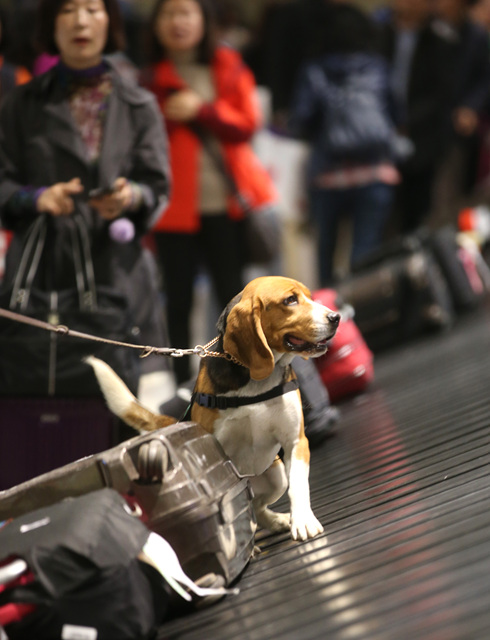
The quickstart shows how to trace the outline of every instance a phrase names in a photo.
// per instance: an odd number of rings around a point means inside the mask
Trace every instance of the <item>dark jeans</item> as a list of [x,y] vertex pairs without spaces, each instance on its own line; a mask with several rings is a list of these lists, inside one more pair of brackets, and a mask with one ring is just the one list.
[[375,183],[369,185],[344,189],[313,189],[310,194],[311,200],[311,212],[318,229],[318,255],[320,282],[322,287],[331,283],[333,274],[333,259],[336,246],[339,222],[343,217],[350,216],[353,221],[353,229],[352,250],[350,258],[351,265],[379,246],[383,239],[386,224],[392,209],[394,194],[394,187],[383,183]]
[[[203,216],[201,230],[195,234],[167,233],[154,233],[159,258],[163,272],[166,301],[168,328],[171,346],[177,348],[186,348],[194,346],[190,344],[190,318],[192,307],[195,278],[201,265],[205,266],[212,280],[216,296],[221,308],[225,307],[230,300],[243,288],[241,255],[239,239],[239,225],[229,219],[227,215]],[[179,384],[190,378],[191,372],[189,356],[173,359],[174,369]]]

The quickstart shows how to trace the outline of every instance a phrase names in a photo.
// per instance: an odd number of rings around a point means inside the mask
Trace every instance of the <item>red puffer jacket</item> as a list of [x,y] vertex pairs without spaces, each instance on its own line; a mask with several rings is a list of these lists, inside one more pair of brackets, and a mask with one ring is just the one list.
[[[253,75],[244,63],[239,53],[227,47],[218,47],[210,66],[216,90],[216,99],[202,106],[197,118],[198,123],[217,137],[220,142],[225,161],[240,191],[252,206],[266,205],[277,198],[271,178],[255,156],[249,141],[261,122],[255,91],[255,81]],[[199,230],[198,193],[199,181],[198,164],[202,143],[187,125],[178,122],[166,120],[170,149],[170,160],[172,176],[172,192],[169,206],[155,225],[154,230],[165,232],[193,233]],[[186,88],[186,84],[178,75],[172,62],[167,60],[153,66],[148,75],[151,80],[143,82],[156,96],[161,108],[170,94],[177,90]],[[228,207],[229,215],[235,219],[240,219],[242,215],[235,201],[230,197]]]

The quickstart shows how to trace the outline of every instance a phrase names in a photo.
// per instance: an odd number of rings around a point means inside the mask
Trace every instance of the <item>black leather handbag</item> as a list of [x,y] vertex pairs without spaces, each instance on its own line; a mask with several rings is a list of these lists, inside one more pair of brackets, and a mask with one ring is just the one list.
[[[139,372],[138,357],[134,350],[68,336],[0,317],[0,396],[58,396],[63,397],[100,396],[100,390],[91,370],[82,360],[86,355],[93,354],[106,361],[126,383],[133,392],[137,391]],[[80,332],[122,342],[131,342],[132,326],[126,298],[109,287],[98,286],[95,282],[87,228],[81,218],[74,216],[70,219],[73,256],[76,278],[73,288],[54,291],[41,290],[32,285],[43,254],[47,223],[42,215],[35,222],[30,230],[17,274],[12,286],[0,295],[0,307],[55,325],[63,325]]]

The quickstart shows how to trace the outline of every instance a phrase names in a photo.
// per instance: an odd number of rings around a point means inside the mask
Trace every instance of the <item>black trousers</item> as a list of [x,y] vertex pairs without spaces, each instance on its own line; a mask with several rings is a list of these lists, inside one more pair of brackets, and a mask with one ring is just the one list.
[[[211,277],[217,299],[222,309],[243,288],[241,251],[240,246],[240,224],[229,219],[225,213],[221,215],[205,216],[201,218],[201,230],[195,234],[167,233],[155,233],[155,239],[159,260],[162,268],[167,314],[168,329],[171,347],[187,348],[195,345],[190,345],[190,318],[192,307],[195,278],[200,266],[204,266]],[[174,369],[178,383],[184,382],[191,377],[190,356],[173,359]]]
[[399,214],[399,231],[403,234],[414,232],[420,226],[427,222],[433,203],[433,190],[437,167],[435,164],[417,171],[402,171],[402,181],[398,187],[395,207]]

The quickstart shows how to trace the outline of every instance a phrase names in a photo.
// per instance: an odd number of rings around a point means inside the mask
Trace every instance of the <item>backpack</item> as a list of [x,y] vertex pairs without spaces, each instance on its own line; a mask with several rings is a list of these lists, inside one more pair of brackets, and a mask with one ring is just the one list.
[[366,65],[361,68],[355,68],[344,73],[329,73],[327,68],[313,64],[310,69],[310,78],[321,101],[323,117],[319,140],[329,160],[335,163],[356,163],[388,158],[392,156],[395,133],[393,125],[387,112],[382,87],[382,77],[378,68],[373,65]]

